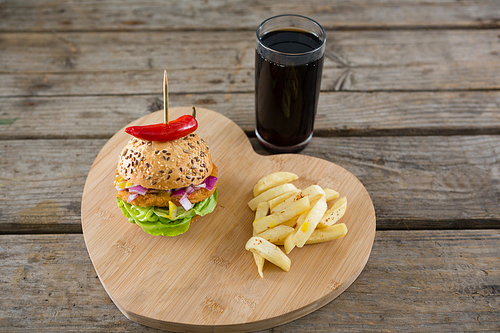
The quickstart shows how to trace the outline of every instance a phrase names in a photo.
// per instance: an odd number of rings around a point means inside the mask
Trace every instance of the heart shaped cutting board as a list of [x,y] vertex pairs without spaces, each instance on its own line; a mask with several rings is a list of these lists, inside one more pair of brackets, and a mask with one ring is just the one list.
[[[209,145],[213,161],[219,168],[218,205],[214,212],[195,221],[186,233],[176,237],[151,236],[125,218],[116,204],[116,191],[113,185],[114,176],[120,151],[131,137],[123,131],[118,132],[104,146],[93,163],[85,185],[82,201],[82,226],[86,245],[96,271],[105,290],[122,313],[131,320],[147,326],[173,331],[226,332],[256,331],[280,325],[305,315],[323,306],[341,294],[359,275],[367,262],[374,241],[376,221],[373,204],[365,188],[357,178],[344,169],[330,162],[316,158],[297,154],[262,156],[255,153],[245,133],[232,121],[214,111],[197,108],[199,127],[197,132]],[[348,199],[348,208],[342,220],[347,226],[348,232],[345,237],[329,242],[296,248],[290,254],[291,268],[288,273],[269,263],[265,263],[263,279],[259,275],[252,254],[245,250],[245,244],[252,235],[253,213],[246,204],[253,196],[253,186],[262,177],[274,171],[287,171],[295,173],[301,178],[293,183],[300,189],[313,184],[334,189]],[[131,125],[150,124],[164,121],[162,110],[136,120]],[[191,113],[191,108],[183,107],[169,110],[170,119]]]

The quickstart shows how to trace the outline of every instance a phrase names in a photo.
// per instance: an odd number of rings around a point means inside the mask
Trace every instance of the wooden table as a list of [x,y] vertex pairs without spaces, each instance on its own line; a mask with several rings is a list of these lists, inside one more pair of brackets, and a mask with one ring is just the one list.
[[422,331],[443,332],[500,330],[500,7],[497,1],[302,1],[220,1],[188,0],[159,3],[135,1],[106,2],[0,1],[0,296],[0,332],[81,331],[111,332],[120,331],[148,332],[157,331],[129,321],[116,308],[101,285],[87,253],[82,234],[80,205],[83,187],[93,159],[110,137],[126,124],[162,107],[161,81],[163,68],[168,70],[171,106],[195,105],[213,109],[234,121],[247,133],[257,153],[266,154],[254,137],[254,30],[263,19],[280,13],[300,13],[318,20],[328,32],[327,50],[315,136],[303,154],[319,157],[345,167],[362,181],[372,198],[377,214],[377,232],[371,256],[359,278],[338,298],[310,315],[265,332],[383,332]]

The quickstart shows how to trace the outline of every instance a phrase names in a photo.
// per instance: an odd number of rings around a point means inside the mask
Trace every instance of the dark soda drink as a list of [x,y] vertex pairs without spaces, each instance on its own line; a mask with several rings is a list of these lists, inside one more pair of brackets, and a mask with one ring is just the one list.
[[266,147],[279,152],[294,152],[299,151],[305,147],[312,136],[320,89],[324,55],[322,51],[317,52],[324,44],[324,40],[317,35],[306,30],[294,27],[289,27],[267,32],[260,36],[255,56],[255,97],[256,119],[256,134],[260,142]]

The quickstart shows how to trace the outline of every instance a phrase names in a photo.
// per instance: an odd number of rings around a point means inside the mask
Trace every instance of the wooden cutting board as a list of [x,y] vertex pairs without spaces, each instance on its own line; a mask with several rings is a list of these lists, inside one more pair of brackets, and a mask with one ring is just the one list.
[[[341,294],[359,275],[368,260],[374,239],[376,222],[374,209],[369,195],[359,180],[346,170],[330,162],[316,158],[297,154],[262,156],[255,153],[246,135],[235,123],[214,111],[197,108],[199,127],[196,133],[207,141],[215,164],[219,167],[218,204],[213,213],[197,220],[185,234],[171,238],[146,234],[140,227],[128,222],[117,206],[113,181],[120,151],[131,137],[122,130],[114,135],[101,150],[91,168],[85,186],[82,201],[82,227],[87,248],[96,271],[105,289],[115,304],[127,318],[144,325],[174,331],[255,331],[280,325],[305,315],[323,306]],[[252,254],[245,250],[245,244],[252,235],[253,213],[246,204],[252,197],[253,186],[261,177],[275,171],[291,171],[302,177],[293,183],[300,188],[313,184],[334,189],[349,200],[347,211],[341,221],[347,225],[348,233],[341,239],[325,243],[296,248],[290,254],[291,268],[288,273],[269,263],[265,263],[263,279],[259,275]],[[135,121],[131,125],[158,123],[163,121],[162,110]],[[170,120],[191,112],[191,108],[175,108],[169,111]]]

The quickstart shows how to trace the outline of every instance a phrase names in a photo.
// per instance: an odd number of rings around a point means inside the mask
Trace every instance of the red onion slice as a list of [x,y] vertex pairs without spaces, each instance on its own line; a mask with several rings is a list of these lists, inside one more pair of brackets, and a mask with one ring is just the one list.
[[203,184],[193,185],[193,187],[195,191],[203,188],[206,188],[206,184],[205,183],[201,183]]
[[147,191],[147,189],[140,185],[136,185],[136,186],[131,187],[127,190],[129,190],[129,193],[133,193],[143,195],[145,195]]
[[127,203],[130,203],[140,195],[136,193],[129,193],[127,200]]
[[179,188],[181,189],[177,189],[173,191],[171,195],[174,196],[184,196],[186,193],[186,188]]
[[214,176],[208,176],[204,181],[204,182],[206,185],[206,189],[210,191],[213,189],[217,182],[218,178]]
[[192,204],[189,200],[186,195],[183,195],[179,202],[185,211],[187,211],[191,209],[192,208]]

